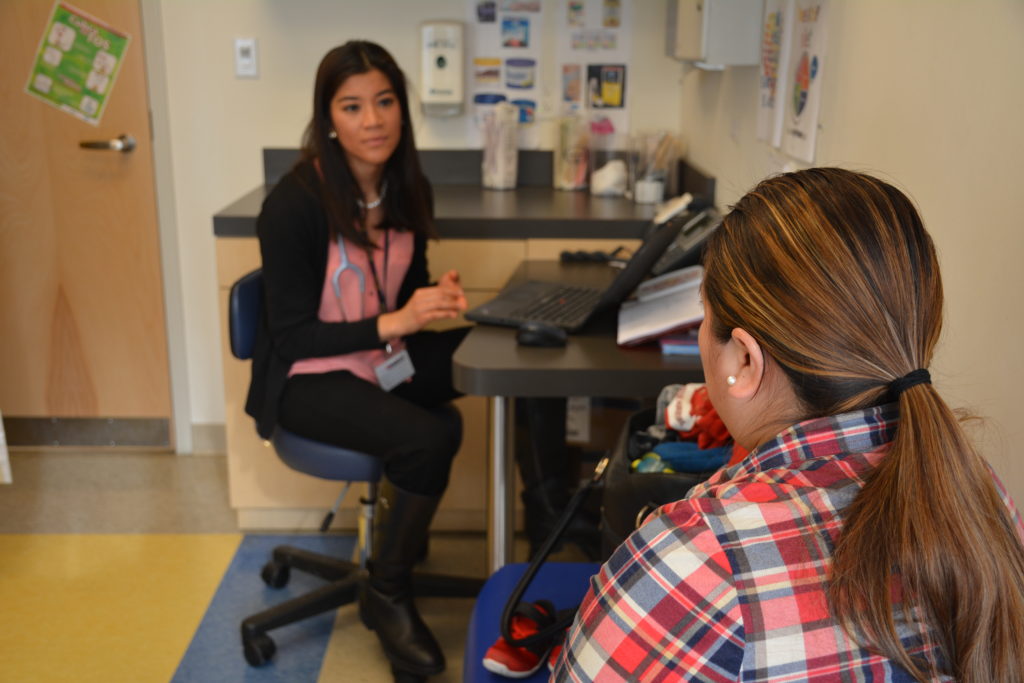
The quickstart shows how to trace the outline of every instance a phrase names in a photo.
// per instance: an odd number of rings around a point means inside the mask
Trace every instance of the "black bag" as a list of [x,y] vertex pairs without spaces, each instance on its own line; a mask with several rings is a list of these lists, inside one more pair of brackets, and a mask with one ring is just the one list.
[[630,466],[633,459],[642,456],[648,449],[637,435],[655,423],[655,408],[650,408],[636,413],[630,417],[611,456],[604,478],[601,511],[601,522],[602,558],[607,559],[612,553],[639,525],[650,512],[660,506],[684,498],[693,486],[708,479],[717,469],[701,473],[639,473],[632,470]]

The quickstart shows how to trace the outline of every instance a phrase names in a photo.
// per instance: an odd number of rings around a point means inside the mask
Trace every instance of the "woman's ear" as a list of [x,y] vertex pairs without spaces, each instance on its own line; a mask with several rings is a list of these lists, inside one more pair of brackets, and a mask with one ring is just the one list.
[[733,328],[726,353],[732,354],[730,366],[735,369],[735,374],[729,377],[735,377],[735,382],[730,381],[728,392],[731,397],[738,399],[748,399],[754,396],[760,387],[764,378],[765,364],[765,357],[760,345],[747,331],[741,328]]

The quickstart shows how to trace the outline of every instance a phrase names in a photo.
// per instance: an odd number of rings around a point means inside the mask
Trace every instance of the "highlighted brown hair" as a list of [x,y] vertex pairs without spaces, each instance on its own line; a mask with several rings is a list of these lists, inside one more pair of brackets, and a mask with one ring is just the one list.
[[[829,589],[830,607],[836,619],[863,645],[892,659],[922,682],[944,674],[966,683],[1024,681],[1024,549],[1011,518],[996,489],[989,468],[967,439],[956,417],[931,384],[917,384],[894,398],[888,385],[913,370],[929,367],[941,327],[943,293],[934,247],[911,201],[895,187],[869,176],[840,169],[818,168],[768,178],[740,200],[710,239],[705,257],[704,295],[713,317],[713,335],[724,342],[735,327],[747,330],[790,378],[807,420],[898,400],[899,424],[887,454],[849,508],[834,552]],[[897,634],[896,620],[912,623],[922,618],[928,639],[937,644],[941,656],[935,661],[909,654]]]

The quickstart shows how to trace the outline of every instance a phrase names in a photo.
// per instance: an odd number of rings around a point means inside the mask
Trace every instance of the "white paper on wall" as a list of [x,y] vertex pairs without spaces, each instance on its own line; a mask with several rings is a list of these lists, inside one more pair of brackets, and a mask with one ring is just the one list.
[[764,14],[761,37],[761,61],[760,65],[757,128],[757,138],[778,148],[781,144],[784,118],[785,95],[789,90],[789,59],[792,42],[793,18],[795,5],[794,0],[765,0]]
[[467,0],[468,51],[466,80],[470,99],[468,123],[470,145],[480,145],[483,119],[500,102],[509,102],[518,108],[520,113],[520,147],[537,147],[538,136],[534,122],[547,113],[548,104],[541,98],[540,77],[544,63],[542,56],[542,0]]
[[821,83],[827,45],[826,23],[827,19],[827,0],[795,0],[795,9],[792,42],[789,59],[788,92],[784,92],[785,110],[783,129],[782,150],[789,155],[809,163],[814,160],[822,88]]
[[629,100],[631,67],[632,0],[554,0],[556,15],[556,56],[558,92],[557,114],[564,114],[570,111],[585,112],[591,120],[604,118],[607,122],[603,128],[625,136],[629,131]]

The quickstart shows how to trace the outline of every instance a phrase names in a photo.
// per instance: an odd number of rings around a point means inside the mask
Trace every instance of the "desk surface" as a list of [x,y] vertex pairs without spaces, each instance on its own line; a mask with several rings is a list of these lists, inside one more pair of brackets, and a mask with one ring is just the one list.
[[[570,335],[568,346],[561,348],[523,347],[516,345],[514,328],[477,324],[460,346],[453,357],[453,380],[456,388],[466,394],[509,397],[596,396],[632,397],[655,397],[666,384],[704,381],[699,358],[686,356],[663,356],[657,346],[651,345],[635,348],[619,348],[614,341],[615,313],[609,312],[588,324],[581,334]],[[556,261],[525,261],[510,280],[531,279],[600,285],[614,277],[616,271],[611,266],[594,264],[562,264]]]

